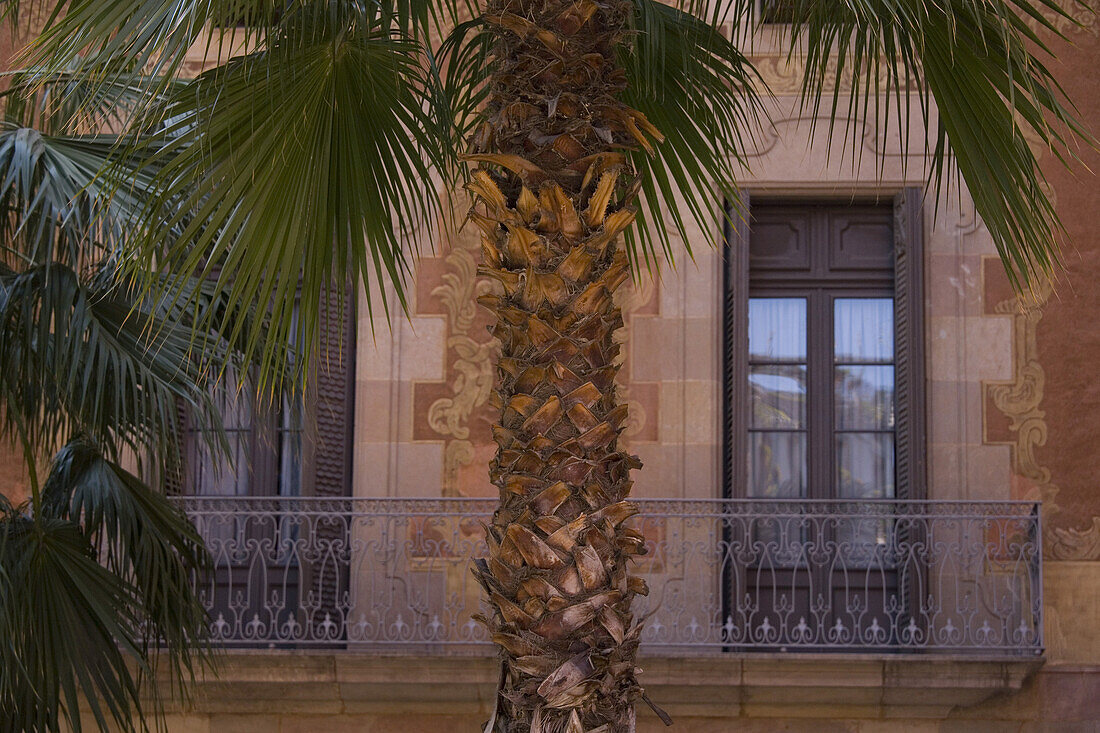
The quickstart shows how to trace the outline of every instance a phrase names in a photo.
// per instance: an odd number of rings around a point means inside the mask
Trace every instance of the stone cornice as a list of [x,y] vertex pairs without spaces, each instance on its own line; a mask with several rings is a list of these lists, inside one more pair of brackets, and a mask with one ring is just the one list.
[[[955,708],[973,706],[995,695],[1017,691],[1043,663],[1042,658],[981,658],[956,656],[729,654],[683,658],[655,656],[641,658],[642,680],[650,697],[674,717],[747,715],[758,717],[822,717],[844,707],[846,717],[877,718],[912,717],[944,717]],[[496,659],[484,657],[380,656],[354,653],[234,652],[220,657],[217,677],[209,676],[195,684],[193,700],[177,710],[191,714],[300,714],[318,715],[430,713],[489,716],[498,672]]]

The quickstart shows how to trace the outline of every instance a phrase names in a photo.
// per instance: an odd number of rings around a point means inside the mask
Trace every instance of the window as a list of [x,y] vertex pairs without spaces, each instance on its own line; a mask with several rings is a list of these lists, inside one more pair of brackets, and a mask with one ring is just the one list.
[[312,625],[314,638],[330,638],[329,618],[342,617],[340,588],[347,588],[348,562],[328,556],[320,557],[304,552],[305,548],[340,542],[342,522],[317,518],[297,522],[281,508],[295,502],[250,501],[256,497],[350,496],[355,341],[353,297],[340,300],[331,292],[322,304],[317,364],[303,399],[286,400],[273,405],[253,402],[250,389],[237,390],[233,383],[225,390],[221,407],[231,455],[231,464],[208,452],[205,438],[191,427],[183,415],[183,472],[170,482],[169,490],[195,496],[241,497],[241,502],[197,501],[196,528],[217,560],[217,569],[201,581],[202,596],[214,625],[212,633],[238,639],[254,633],[245,629],[254,624],[293,637],[295,626]]
[[748,202],[749,220],[728,233],[725,316],[725,496],[751,500],[723,536],[736,560],[723,577],[723,612],[758,632],[757,644],[782,637],[816,641],[830,649],[830,639],[858,627],[905,628],[912,616],[924,569],[897,567],[898,548],[916,540],[912,528],[877,515],[865,501],[924,497],[922,280],[921,271],[920,191],[907,189],[891,205],[794,201]]
[[263,404],[251,399],[251,390],[247,386],[240,390],[237,378],[227,376],[227,388],[219,392],[220,409],[229,449],[228,463],[220,453],[212,454],[205,437],[185,418],[183,461],[185,469],[183,493],[202,496],[303,496],[302,478],[303,434],[304,417],[302,400],[284,398],[281,405]]
[[746,496],[752,498],[891,498],[895,496],[894,305],[892,213],[890,207],[834,207],[799,204],[755,207],[750,231],[747,388],[750,392]]
[[228,441],[230,461],[209,452],[206,438],[193,428],[185,414],[182,418],[184,444],[182,448],[183,472],[169,488],[178,493],[202,496],[345,496],[351,493],[351,439],[354,379],[354,301],[348,297],[341,303],[331,294],[321,312],[322,324],[317,354],[322,355],[305,395],[272,404],[252,400],[250,388],[237,389],[236,376],[228,375],[229,386],[221,393],[221,412]]
[[923,491],[922,303],[919,250],[919,191],[910,191],[893,205],[790,202],[752,203],[749,224],[731,242],[727,283],[726,396],[727,418],[727,496],[766,499],[842,499],[921,498]]
[[768,24],[788,24],[792,22],[793,16],[793,5],[787,0],[756,0],[755,7],[755,17],[759,19],[761,23]]

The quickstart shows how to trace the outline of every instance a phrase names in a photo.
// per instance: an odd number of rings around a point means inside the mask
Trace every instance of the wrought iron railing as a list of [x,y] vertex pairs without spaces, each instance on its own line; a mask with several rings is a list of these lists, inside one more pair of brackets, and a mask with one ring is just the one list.
[[[1038,504],[1018,502],[672,500],[638,500],[643,513],[631,520],[647,539],[649,551],[634,571],[647,578],[652,593],[634,602],[638,617],[644,619],[644,649],[665,655],[750,651],[970,652],[1003,655],[1035,655],[1042,652],[1041,543]],[[491,653],[486,633],[475,614],[487,612],[470,570],[473,559],[484,555],[483,525],[494,507],[493,501],[463,499],[189,498],[178,499],[208,543],[216,568],[199,581],[216,643],[231,646],[273,648],[328,648],[415,653]]]

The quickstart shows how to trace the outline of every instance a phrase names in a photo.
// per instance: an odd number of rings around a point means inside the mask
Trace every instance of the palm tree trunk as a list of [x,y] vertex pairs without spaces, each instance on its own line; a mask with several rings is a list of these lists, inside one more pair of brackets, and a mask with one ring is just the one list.
[[491,555],[476,570],[495,611],[487,622],[504,660],[493,729],[505,733],[623,733],[634,730],[634,701],[644,695],[635,677],[635,658],[640,630],[629,608],[634,595],[647,593],[644,581],[628,573],[627,561],[645,550],[642,536],[623,524],[637,509],[626,500],[638,459],[618,449],[617,438],[628,412],[616,399],[617,353],[613,333],[624,324],[613,293],[629,276],[629,265],[618,236],[633,220],[634,177],[623,152],[660,135],[640,114],[617,101],[625,80],[615,56],[631,4],[615,0],[598,5],[592,0],[493,0],[485,17],[497,32],[496,61],[486,122],[475,132],[470,160],[481,164],[468,185],[476,200],[470,216],[483,232],[484,272],[502,285],[480,301],[498,316],[493,333],[503,343],[494,398],[502,416],[493,429],[498,451],[489,472],[502,500],[487,531]]

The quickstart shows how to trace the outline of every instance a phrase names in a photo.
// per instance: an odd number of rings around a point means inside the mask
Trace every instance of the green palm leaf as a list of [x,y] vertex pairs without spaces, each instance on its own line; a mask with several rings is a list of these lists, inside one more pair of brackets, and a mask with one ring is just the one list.
[[2,417],[6,432],[24,437],[36,454],[47,453],[76,431],[87,433],[106,446],[128,447],[156,458],[158,471],[170,466],[175,454],[178,407],[184,404],[216,439],[220,421],[206,377],[237,357],[230,345],[210,332],[195,332],[195,314],[215,313],[227,323],[242,316],[228,313],[212,285],[183,278],[176,283],[188,293],[189,307],[186,311],[167,299],[144,296],[134,280],[121,272],[123,243],[131,233],[134,213],[145,205],[141,187],[151,185],[153,170],[134,170],[127,185],[113,185],[100,171],[133,163],[133,158],[122,156],[109,136],[73,137],[44,135],[33,129],[2,122],[0,140],[0,234],[6,245],[6,263],[0,262],[0,386],[8,407]]
[[[208,620],[194,588],[194,576],[207,570],[209,561],[201,539],[184,515],[160,493],[151,490],[117,464],[106,459],[95,444],[82,437],[65,445],[56,457],[43,488],[41,508],[32,515],[0,501],[0,631],[6,642],[0,649],[0,718],[15,731],[56,731],[63,720],[75,731],[81,731],[80,704],[88,705],[99,729],[106,729],[110,719],[122,731],[144,730],[143,705],[131,664],[144,676],[163,663],[176,681],[193,679],[197,664],[210,662],[204,643]],[[153,685],[153,706],[161,705]]]
[[[666,136],[651,156],[639,151],[631,157],[641,182],[639,225],[626,230],[627,245],[635,262],[643,261],[649,268],[659,250],[670,263],[675,258],[668,234],[676,231],[690,257],[693,236],[688,221],[704,233],[704,243],[715,247],[721,234],[722,199],[736,204],[736,175],[747,167],[745,152],[751,148],[752,133],[766,115],[757,89],[767,90],[752,64],[715,25],[685,11],[653,0],[634,0],[634,26],[638,36],[623,60],[629,83],[623,101],[642,112]],[[689,219],[680,213],[686,207]]]
[[111,446],[114,456],[125,446],[158,459],[153,469],[162,471],[174,465],[180,404],[185,405],[217,438],[220,419],[203,372],[232,357],[223,342],[195,337],[188,321],[156,317],[126,296],[125,288],[103,276],[94,283],[82,283],[74,270],[56,262],[18,272],[0,272],[0,384],[7,406],[3,416],[8,434],[23,434],[37,452],[46,450],[72,431],[84,431]]
[[382,32],[368,13],[351,10],[319,16],[311,12],[286,20],[267,50],[242,57],[200,76],[167,106],[166,146],[153,157],[162,166],[155,181],[156,194],[143,214],[149,224],[140,248],[144,266],[215,281],[230,313],[271,303],[268,321],[245,332],[243,323],[202,321],[242,345],[246,359],[261,362],[260,387],[270,387],[272,374],[288,362],[287,344],[301,344],[307,352],[316,339],[323,290],[350,277],[361,279],[376,297],[383,283],[392,283],[403,306],[403,285],[414,249],[435,220],[438,209],[432,180],[453,167],[446,144],[449,123],[444,112],[423,103],[440,97],[435,79],[423,66],[417,43]]
[[[408,37],[423,39],[445,27],[477,14],[476,0],[379,0],[372,2],[325,0],[52,0],[10,0],[7,8],[9,19],[18,23],[20,12],[30,6],[49,15],[50,21],[23,56],[37,69],[64,70],[86,78],[132,78],[136,70],[152,71],[150,88],[167,83],[179,71],[189,52],[215,64],[226,61],[229,46],[223,42],[225,33],[233,32],[245,46],[262,44],[290,19],[299,14],[337,17],[350,11],[367,16],[372,24]],[[207,44],[196,46],[205,36]]]
[[189,650],[197,647],[204,662],[203,643],[207,630],[207,615],[196,595],[194,578],[210,568],[205,544],[187,517],[160,492],[151,490],[135,476],[104,457],[94,442],[79,438],[64,446],[55,458],[53,468],[43,488],[43,511],[46,515],[76,522],[87,536],[95,538],[101,564],[121,578],[126,578],[134,586],[137,612],[141,620],[141,655],[148,658],[152,645],[163,645],[163,656],[176,676],[193,677],[194,663]]
[[[136,168],[137,159],[108,136],[49,135],[20,123],[34,122],[67,130],[68,113],[48,112],[48,84],[21,95],[9,91],[9,121],[0,124],[0,233],[6,246],[0,262],[0,398],[4,399],[0,432],[22,440],[32,473],[32,503],[18,508],[0,501],[0,676],[0,717],[6,730],[57,731],[65,724],[80,731],[80,702],[89,705],[98,729],[146,730],[138,689],[158,659],[181,682],[193,676],[196,663],[205,662],[206,615],[194,591],[194,576],[207,566],[204,546],[190,523],[162,496],[120,467],[116,460],[127,448],[153,477],[178,464],[178,408],[187,406],[216,449],[225,445],[208,375],[236,358],[233,346],[216,335],[195,330],[195,319],[215,310],[223,321],[233,321],[211,284],[180,278],[190,306],[186,312],[169,299],[149,297],[121,268],[124,250],[156,167]],[[43,455],[74,433],[89,435],[62,446],[41,491],[33,479],[33,456]]]
[[0,576],[0,631],[6,639],[0,657],[4,664],[0,677],[0,716],[13,731],[57,731],[63,718],[77,731],[81,731],[79,703],[86,699],[101,730],[111,718],[126,732],[137,729],[130,715],[142,711],[137,687],[127,667],[127,657],[136,657],[139,653],[137,602],[134,588],[96,561],[94,546],[77,524],[63,519],[40,516],[32,519],[8,509],[0,519],[0,550],[5,573]]
[[[100,173],[112,163],[112,150],[117,141],[107,136],[83,137],[44,135],[37,129],[0,121],[0,208],[5,214],[0,220],[0,235],[13,265],[58,261],[77,266],[87,264],[89,258],[102,257],[116,249],[126,231],[123,212],[135,208],[139,201],[134,188],[113,191]],[[134,170],[133,186],[149,182],[149,174]]]
[[[9,86],[0,93],[6,119],[11,124],[35,129],[52,136],[89,136],[104,129],[124,129],[138,110],[150,100],[149,88],[163,84],[168,90],[180,86],[178,79],[164,80],[129,74],[105,79],[96,79],[67,71],[54,72],[14,70],[0,75],[8,79]],[[109,136],[111,142],[118,142],[114,136]]]
[[[117,0],[110,2],[95,0],[14,0],[6,10],[14,24],[24,15],[23,7],[30,6],[49,14],[46,27],[23,53],[21,59],[32,71],[27,74],[33,80],[46,81],[63,72],[83,81],[82,90],[101,93],[100,85],[137,84],[147,92],[140,105],[144,107],[170,86],[185,62],[188,52],[219,19],[241,16],[253,22],[244,41],[254,42],[262,23],[275,21],[275,3],[261,0]],[[209,40],[205,51],[214,59],[223,60],[230,47],[215,33]]]

